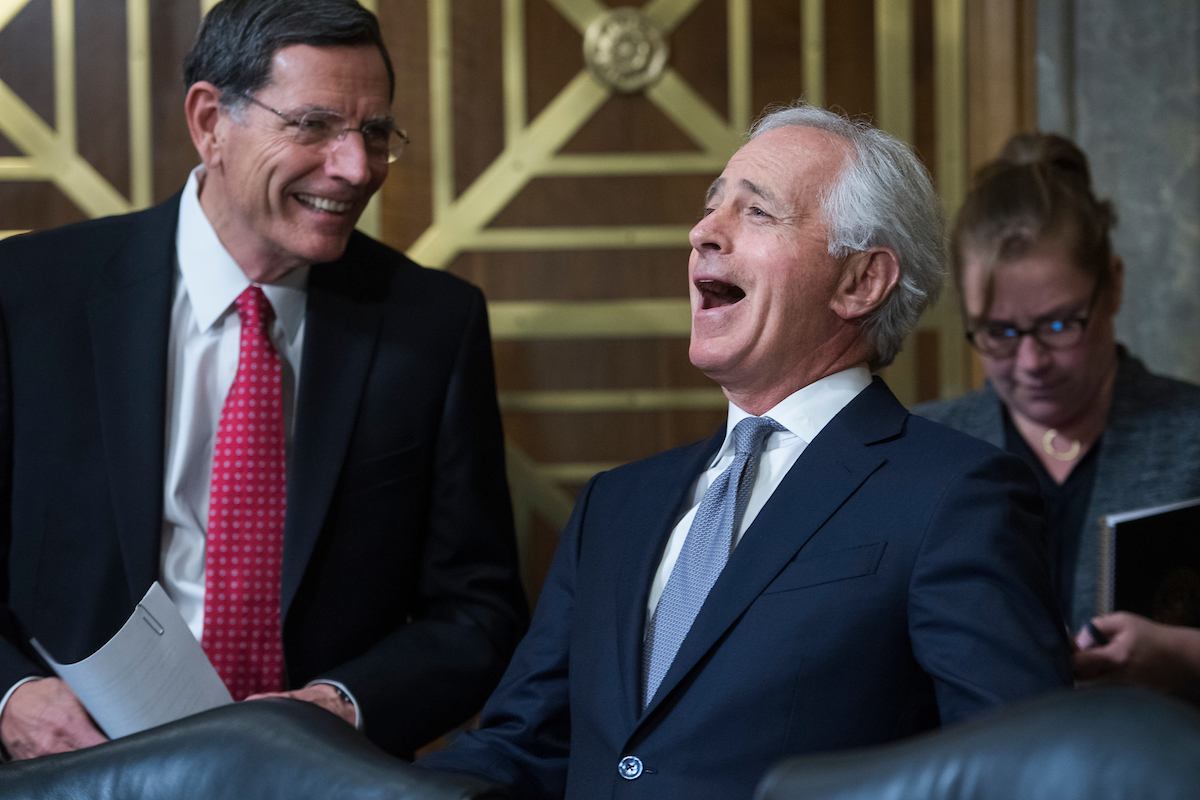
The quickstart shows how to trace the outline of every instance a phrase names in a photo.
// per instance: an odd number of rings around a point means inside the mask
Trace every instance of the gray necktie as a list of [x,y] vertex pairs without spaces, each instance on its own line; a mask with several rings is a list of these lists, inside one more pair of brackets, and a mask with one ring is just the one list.
[[642,668],[644,681],[643,708],[648,705],[662,681],[710,591],[728,560],[732,547],[733,533],[744,513],[755,481],[760,453],[767,438],[774,431],[787,430],[772,418],[751,416],[742,420],[734,428],[735,455],[731,466],[720,474],[704,494],[680,553],[647,628],[643,649]]

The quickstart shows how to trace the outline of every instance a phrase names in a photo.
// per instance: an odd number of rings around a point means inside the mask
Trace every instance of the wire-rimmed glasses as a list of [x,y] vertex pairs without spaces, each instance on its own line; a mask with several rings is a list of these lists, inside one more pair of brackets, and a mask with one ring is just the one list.
[[327,145],[331,141],[343,139],[349,132],[357,132],[362,136],[364,148],[369,158],[378,161],[395,162],[402,154],[409,140],[405,130],[396,128],[392,119],[370,120],[356,127],[348,123],[344,117],[336,112],[321,110],[310,110],[298,117],[284,113],[261,102],[248,93],[243,93],[244,97],[252,103],[278,116],[287,123],[293,139],[299,146],[316,147]]

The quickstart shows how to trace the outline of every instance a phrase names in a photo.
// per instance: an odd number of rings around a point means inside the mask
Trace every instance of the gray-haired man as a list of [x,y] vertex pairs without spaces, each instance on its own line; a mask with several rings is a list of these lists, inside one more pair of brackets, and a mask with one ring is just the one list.
[[764,770],[783,755],[878,744],[1070,683],[1068,648],[1051,593],[1036,484],[1021,462],[990,446],[908,414],[869,368],[888,363],[941,284],[940,208],[924,171],[907,148],[882,132],[804,105],[767,115],[709,190],[703,219],[691,231],[692,362],[720,383],[730,401],[728,424],[714,438],[602,474],[585,486],[561,541],[531,628],[483,713],[481,726],[420,763],[431,768],[470,773],[510,787],[519,798],[748,798]]

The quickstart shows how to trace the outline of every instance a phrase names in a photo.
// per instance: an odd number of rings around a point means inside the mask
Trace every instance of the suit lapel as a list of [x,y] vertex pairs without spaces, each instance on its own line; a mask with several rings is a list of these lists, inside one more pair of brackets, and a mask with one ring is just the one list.
[[721,638],[823,524],[886,459],[882,455],[869,449],[869,445],[901,435],[907,412],[878,378],[838,414],[806,448],[738,544],[705,602],[642,720],[646,719]]
[[336,263],[313,267],[308,286],[301,378],[297,394],[294,451],[289,461],[281,598],[281,611],[286,617],[323,526],[342,469],[376,345],[381,315],[380,293],[374,292],[376,302],[370,302],[358,281],[364,266],[355,264],[353,239],[344,257]]
[[627,539],[632,545],[629,550],[630,558],[622,562],[615,593],[619,661],[623,686],[626,694],[624,708],[628,710],[631,722],[639,716],[641,708],[641,662],[646,603],[650,586],[661,560],[666,543],[692,484],[724,440],[725,430],[724,425],[712,438],[683,449],[673,458],[666,459],[641,480],[646,489],[627,517],[640,523]]
[[158,574],[162,514],[166,365],[173,280],[178,197],[143,214],[128,246],[102,269],[95,292],[87,307],[92,346],[102,439],[120,542],[131,598],[138,600]]

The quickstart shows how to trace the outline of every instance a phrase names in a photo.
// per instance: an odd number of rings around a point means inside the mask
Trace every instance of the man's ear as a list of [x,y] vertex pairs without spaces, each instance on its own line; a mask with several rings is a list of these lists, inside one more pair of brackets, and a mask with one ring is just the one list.
[[860,318],[877,308],[884,302],[899,280],[900,270],[898,258],[892,249],[882,247],[851,254],[846,261],[841,278],[830,304],[831,309],[839,316],[847,321]]
[[185,100],[185,116],[193,143],[205,166],[211,169],[220,162],[220,149],[217,137],[217,129],[221,114],[220,100],[221,92],[216,86],[206,81],[198,81],[189,88]]

